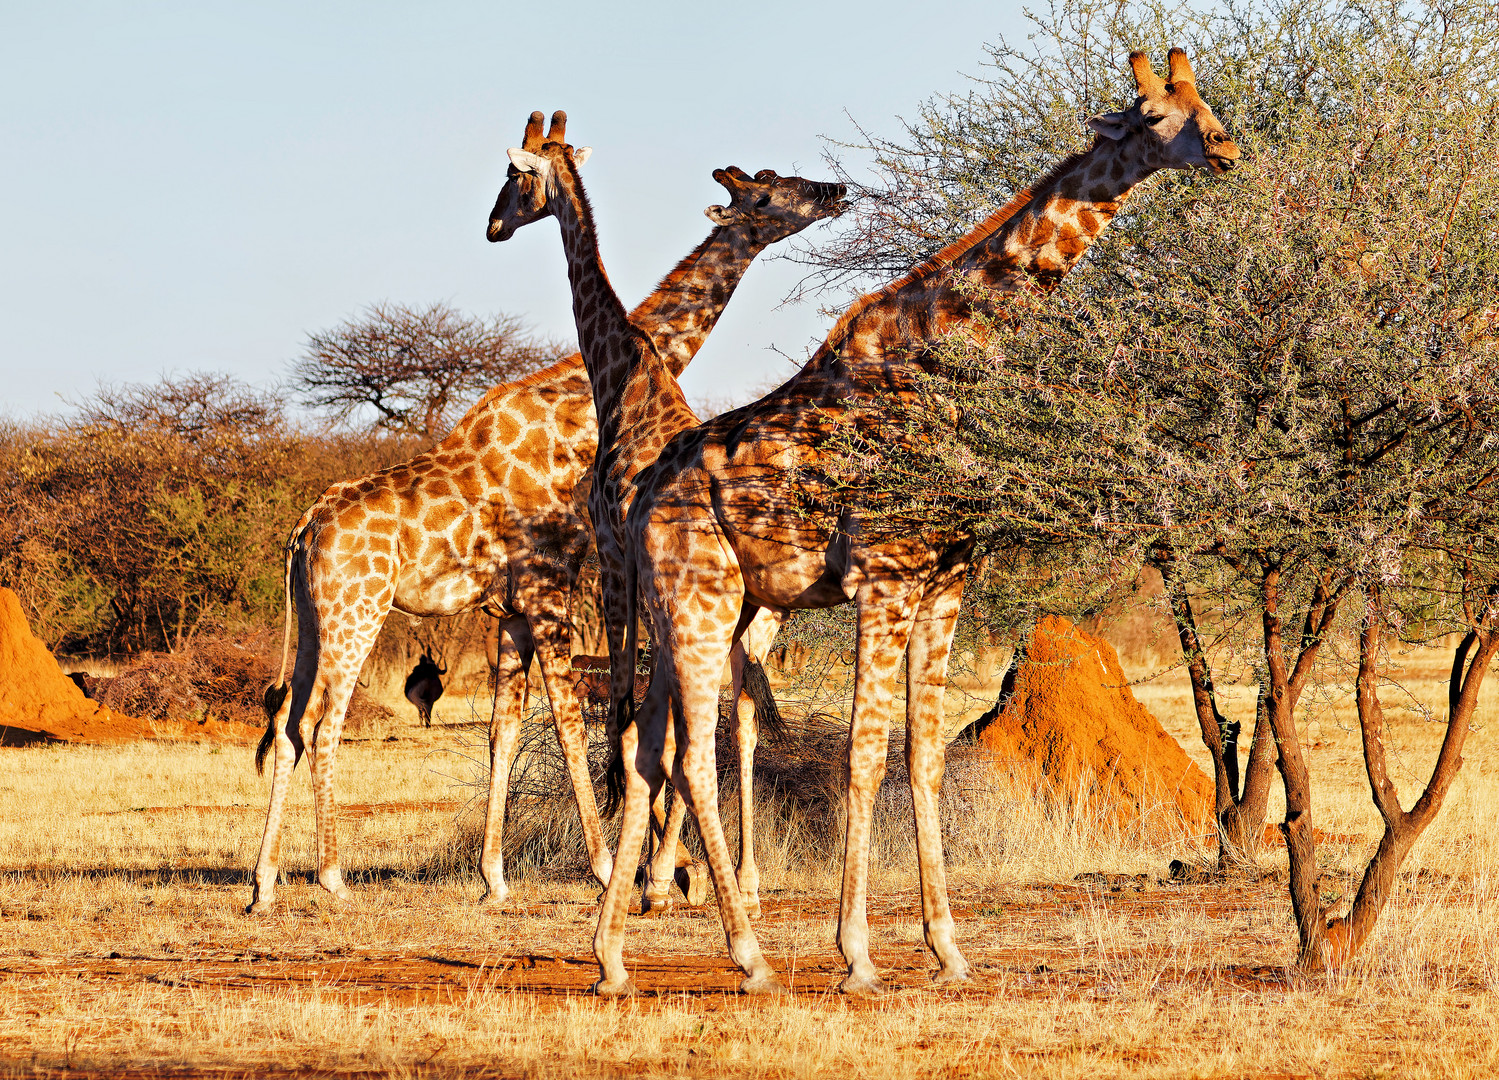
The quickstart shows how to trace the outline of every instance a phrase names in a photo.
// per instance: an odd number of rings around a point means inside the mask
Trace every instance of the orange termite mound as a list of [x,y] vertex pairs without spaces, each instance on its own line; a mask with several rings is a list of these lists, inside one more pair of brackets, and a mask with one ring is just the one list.
[[1214,784],[1132,694],[1113,646],[1059,617],[1042,618],[1021,662],[1012,670],[1013,690],[973,726],[979,744],[991,753],[1000,769],[1027,762],[1039,771],[1052,794],[1120,826],[1139,824],[1201,835],[1213,829]]
[[85,696],[81,689],[63,673],[47,647],[32,633],[16,593],[0,586],[0,745],[23,745],[47,741],[90,743],[125,743],[147,738],[212,738],[216,741],[246,742],[249,730],[242,725],[191,719],[148,721],[117,712]]

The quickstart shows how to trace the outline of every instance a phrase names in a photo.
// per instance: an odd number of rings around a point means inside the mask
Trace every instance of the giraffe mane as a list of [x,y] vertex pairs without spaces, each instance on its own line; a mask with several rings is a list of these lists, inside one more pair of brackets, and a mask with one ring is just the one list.
[[685,276],[691,269],[695,261],[708,246],[713,242],[719,227],[715,227],[694,249],[685,256],[670,270],[659,279],[655,287],[646,299],[649,300],[655,293],[666,289],[679,278]]
[[819,357],[842,339],[852,322],[871,307],[887,299],[914,282],[931,275],[950,265],[973,248],[988,239],[1032,201],[1036,192],[1044,190],[1097,146],[1097,138],[1088,151],[1073,153],[1058,163],[1038,180],[1017,191],[1005,205],[993,211],[975,227],[902,275],[884,286],[861,296],[848,307],[826,336],[824,344],[818,351]]

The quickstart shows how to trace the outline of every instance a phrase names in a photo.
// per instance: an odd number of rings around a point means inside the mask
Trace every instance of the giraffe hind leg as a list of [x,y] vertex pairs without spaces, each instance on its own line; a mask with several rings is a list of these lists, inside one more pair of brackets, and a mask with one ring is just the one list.
[[329,633],[321,648],[319,679],[324,685],[322,714],[304,713],[301,723],[302,736],[307,745],[313,789],[319,884],[337,899],[347,902],[353,898],[343,880],[338,854],[334,784],[334,761],[346,712],[360,672],[389,610],[388,597],[371,599],[363,598],[342,610],[342,626],[332,627],[333,617],[319,623],[319,634]]
[[297,661],[288,692],[282,694],[267,734],[274,752],[270,799],[261,848],[255,869],[252,899],[245,912],[252,915],[266,914],[273,909],[275,886],[279,872],[280,852],[285,804],[295,766],[304,749],[301,727],[302,718],[310,711],[315,717],[322,709],[322,683],[317,677],[317,648],[314,634],[304,637],[305,645],[299,645]]
[[490,782],[479,870],[486,889],[480,903],[500,903],[508,898],[510,890],[504,876],[503,835],[509,779],[527,701],[527,676],[534,651],[529,628],[522,617],[502,621],[498,628],[495,658],[495,691],[490,728]]

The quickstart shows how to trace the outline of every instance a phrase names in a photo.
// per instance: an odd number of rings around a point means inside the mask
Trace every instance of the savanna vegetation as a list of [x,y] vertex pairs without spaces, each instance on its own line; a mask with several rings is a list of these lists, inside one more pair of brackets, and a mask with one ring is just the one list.
[[[327,486],[406,459],[434,444],[483,389],[547,364],[566,351],[531,334],[515,318],[478,319],[437,304],[422,309],[383,303],[310,340],[294,366],[290,391],[258,389],[219,375],[198,373],[164,378],[154,385],[102,385],[61,418],[7,423],[0,431],[0,582],[20,594],[33,629],[55,652],[91,654],[181,650],[199,636],[243,633],[281,621],[284,540],[301,513]],[[313,411],[290,412],[288,398]]]
[[[875,957],[902,992],[867,1010],[830,998],[837,827],[839,659],[851,639],[837,612],[793,620],[781,645],[804,680],[786,690],[814,752],[780,762],[768,744],[762,855],[768,901],[762,941],[799,996],[770,1006],[717,997],[733,985],[715,915],[680,913],[633,931],[649,984],[684,956],[697,982],[626,1004],[550,996],[583,987],[595,907],[541,714],[530,721],[507,860],[517,869],[519,906],[494,915],[469,908],[483,756],[430,733],[349,747],[340,798],[358,822],[348,841],[359,900],[343,912],[310,886],[267,922],[240,920],[265,794],[244,760],[211,748],[32,748],[2,784],[0,915],[16,933],[0,983],[0,1055],[56,1068],[99,1065],[585,1073],[780,1075],[1489,1075],[1498,1065],[1499,801],[1491,661],[1499,650],[1498,341],[1499,10],[1489,3],[1238,2],[1187,7],[1059,0],[1033,15],[1030,39],[995,43],[968,94],[926,102],[897,137],[867,139],[878,168],[832,243],[803,251],[810,289],[867,288],[935,252],[1087,139],[1079,120],[1129,100],[1128,51],[1185,47],[1208,101],[1245,154],[1231,178],[1161,175],[1143,188],[1056,293],[948,343],[920,401],[884,402],[887,438],[828,447],[837,479],[873,528],[966,531],[980,540],[958,647],[971,658],[1024,637],[1041,613],[1104,621],[1136,605],[1141,568],[1151,567],[1158,631],[1126,657],[1139,696],[1216,780],[1218,836],[1143,834],[1084,817],[1024,770],[1006,773],[958,748],[943,797],[955,905],[976,985],[950,996],[927,989],[908,820],[894,758],[877,819]],[[384,306],[310,341],[292,386],[332,427],[288,415],[278,400],[210,375],[97,391],[65,418],[0,431],[0,581],[18,589],[47,644],[65,651],[179,650],[207,632],[245,633],[280,621],[281,539],[322,487],[421,451],[483,385],[556,355],[511,322]],[[307,792],[297,786],[285,864],[305,877],[313,865]],[[440,339],[435,367],[412,358],[417,333]],[[736,778],[726,773],[722,799],[732,833]]]
[[[1204,14],[1071,3],[1052,9],[1044,56],[999,47],[985,93],[932,105],[899,142],[876,144],[893,183],[826,263],[827,275],[882,271],[950,237],[971,220],[975,193],[1014,188],[1044,159],[1078,148],[1075,117],[1119,97],[1119,45],[1132,40],[1183,41],[1202,74],[1200,89],[1232,130],[1246,166],[1225,182],[1171,176],[1138,193],[1054,297],[1011,306],[947,348],[918,401],[874,401],[889,437],[844,439],[827,459],[877,529],[949,530],[977,536],[986,555],[969,600],[990,622],[1022,625],[1038,610],[1089,611],[1131,586],[1143,565],[1158,567],[1192,679],[1203,739],[1213,754],[1225,867],[1257,848],[1273,769],[1281,774],[1303,966],[1339,964],[1367,937],[1405,853],[1439,808],[1458,766],[1481,684],[1499,644],[1498,484],[1499,358],[1495,206],[1499,206],[1499,42],[1487,4],[1231,4]],[[1353,670],[1371,790],[1387,828],[1350,916],[1329,921],[1318,899],[1310,776],[1298,747],[1295,715],[1311,674],[1322,663]],[[1449,639],[1454,647],[1446,737],[1429,782],[1408,812],[1388,776],[1381,738],[1391,645]],[[1234,668],[1251,670],[1262,691],[1241,773],[1240,720],[1219,710],[1213,676]]]

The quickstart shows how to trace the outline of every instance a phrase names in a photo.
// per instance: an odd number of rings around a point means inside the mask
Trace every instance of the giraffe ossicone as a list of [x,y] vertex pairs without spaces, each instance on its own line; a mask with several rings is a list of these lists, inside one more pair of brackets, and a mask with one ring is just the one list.
[[[704,837],[719,836],[714,755],[718,675],[730,648],[756,609],[792,610],[856,603],[858,642],[849,746],[848,810],[837,944],[848,967],[841,989],[855,995],[878,994],[885,988],[870,957],[866,906],[872,806],[884,772],[895,686],[902,659],[906,661],[906,762],[913,800],[925,942],[937,958],[936,984],[962,982],[970,968],[957,945],[947,889],[937,801],[945,754],[943,688],[972,542],[965,536],[914,537],[867,533],[819,471],[820,449],[834,429],[852,427],[877,447],[888,439],[873,403],[918,394],[922,376],[937,371],[942,337],[973,325],[976,315],[1023,318],[1028,299],[1051,291],[1109,223],[1132,188],[1160,168],[1198,168],[1227,173],[1240,153],[1198,93],[1184,52],[1171,51],[1168,82],[1157,77],[1142,53],[1131,57],[1138,95],[1130,107],[1096,118],[1093,146],[1067,158],[960,239],[892,283],[852,303],[799,374],[766,397],[676,436],[634,483],[636,493],[626,520],[628,627],[642,614],[650,629],[656,670],[644,702],[620,737],[626,796],[620,843],[622,851],[640,834],[648,806],[667,775],[661,756],[679,728],[672,761],[672,781],[690,794]],[[617,879],[607,888],[594,945],[601,993],[614,993],[629,982],[622,955],[626,892]],[[735,892],[720,898],[730,955],[747,974],[746,990],[764,987],[763,955]],[[728,879],[726,853],[720,844],[706,844],[715,884]]]

